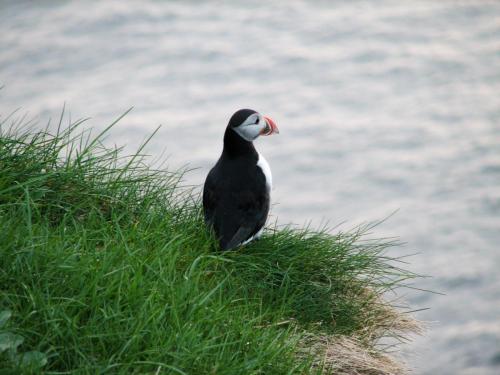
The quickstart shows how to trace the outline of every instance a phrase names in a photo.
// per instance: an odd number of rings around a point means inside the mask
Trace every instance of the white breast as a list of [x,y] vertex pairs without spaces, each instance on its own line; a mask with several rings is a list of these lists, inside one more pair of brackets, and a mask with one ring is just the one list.
[[265,176],[266,182],[266,186],[268,190],[268,192],[270,192],[272,188],[272,175],[270,167],[265,158],[259,153],[258,156],[259,156],[257,164],[257,166],[261,169]]

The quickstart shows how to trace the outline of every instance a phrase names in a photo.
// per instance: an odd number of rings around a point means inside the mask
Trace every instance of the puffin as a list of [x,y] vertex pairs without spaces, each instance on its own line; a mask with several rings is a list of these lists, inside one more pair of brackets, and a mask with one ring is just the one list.
[[232,115],[224,133],[222,154],[215,165],[209,172],[204,183],[203,194],[203,200],[204,218],[206,225],[214,231],[222,251],[230,250],[246,244],[261,236],[266,222],[270,207],[270,194],[272,186],[272,179],[271,170],[266,160],[255,148],[253,142],[260,136],[267,136],[280,133],[276,124],[271,118],[250,109],[240,109]]

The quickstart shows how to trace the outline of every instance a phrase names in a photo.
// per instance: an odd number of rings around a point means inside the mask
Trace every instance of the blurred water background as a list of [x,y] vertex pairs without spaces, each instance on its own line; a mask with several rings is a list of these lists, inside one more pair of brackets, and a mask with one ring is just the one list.
[[408,346],[407,359],[417,374],[500,374],[500,3],[496,1],[314,1],[262,2],[248,1],[214,2],[108,1],[104,2],[0,1],[0,92],[0,109],[3,116],[20,107],[42,127],[50,118],[57,119],[65,102],[73,120],[90,116],[87,126],[102,129],[132,105],[136,108],[113,129],[107,141],[132,151],[161,123],[162,127],[147,149],[157,158],[165,151],[170,168],[197,167],[186,176],[186,183],[200,185],[221,151],[223,132],[230,114],[242,107],[253,108],[276,119],[281,135],[257,140],[257,146],[272,166],[274,181],[272,221],[320,226],[326,222],[348,228],[398,212],[373,232],[378,236],[398,236],[407,243],[394,254],[420,253],[408,259],[410,269],[434,277],[417,281],[415,287],[442,292],[445,296],[407,291],[406,298],[416,309],[431,307],[417,316],[430,322],[428,333]]

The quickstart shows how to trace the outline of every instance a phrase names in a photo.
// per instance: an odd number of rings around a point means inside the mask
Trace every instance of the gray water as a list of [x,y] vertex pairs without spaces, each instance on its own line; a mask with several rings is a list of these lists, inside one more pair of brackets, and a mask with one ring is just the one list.
[[251,107],[276,119],[281,135],[257,140],[257,146],[271,164],[274,180],[272,219],[282,223],[342,224],[344,229],[398,212],[373,231],[376,236],[399,236],[407,245],[395,250],[394,255],[419,253],[408,259],[410,269],[434,277],[416,281],[415,287],[440,291],[443,295],[407,291],[405,297],[416,309],[431,307],[417,316],[430,323],[428,332],[408,345],[407,359],[417,374],[500,374],[500,59],[500,3],[492,1],[376,1],[209,2],[109,1],[99,3],[47,1],[28,2],[0,1],[0,94],[0,108],[2,116],[19,107],[43,124],[59,116],[64,102],[73,119],[91,116],[87,126],[102,129],[132,105],[135,109],[112,131],[107,143],[125,145],[130,152],[161,123],[162,127],[147,149],[155,158],[166,152],[171,169],[188,165],[197,169],[188,174],[186,184],[200,184],[221,151],[222,135],[229,116],[238,108]]

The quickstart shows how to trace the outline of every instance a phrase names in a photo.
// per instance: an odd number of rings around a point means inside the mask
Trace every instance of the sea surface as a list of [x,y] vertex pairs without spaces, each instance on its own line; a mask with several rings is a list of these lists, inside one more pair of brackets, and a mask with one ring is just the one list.
[[500,1],[228,1],[224,2],[174,1],[0,1],[0,111],[3,116],[19,108],[18,114],[27,113],[41,127],[58,118],[64,105],[71,120],[90,117],[86,126],[101,130],[133,105],[134,109],[109,133],[107,144],[124,145],[131,152],[161,124],[161,128],[146,150],[155,158],[167,157],[169,168],[190,167],[185,183],[199,185],[221,152],[223,131],[231,114],[239,108],[253,108],[277,121],[281,134],[257,140],[256,146],[272,166],[274,184],[272,218],[277,223],[348,228],[391,216],[372,231],[374,236],[398,236],[406,245],[393,250],[392,255],[416,254],[407,259],[409,269],[432,277],[414,281],[414,287],[436,291],[443,295],[407,290],[402,292],[415,309],[425,309],[416,315],[429,323],[427,333],[406,346],[406,357],[416,374],[500,374]]

